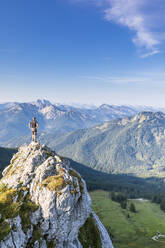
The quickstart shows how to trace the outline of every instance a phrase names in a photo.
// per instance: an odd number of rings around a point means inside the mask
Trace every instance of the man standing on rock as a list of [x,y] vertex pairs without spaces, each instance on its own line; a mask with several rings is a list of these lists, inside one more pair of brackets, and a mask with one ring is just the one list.
[[36,140],[37,134],[37,130],[39,126],[37,121],[36,118],[37,117],[33,117],[32,121],[29,123],[29,127],[32,131],[32,141],[37,142],[37,138]]

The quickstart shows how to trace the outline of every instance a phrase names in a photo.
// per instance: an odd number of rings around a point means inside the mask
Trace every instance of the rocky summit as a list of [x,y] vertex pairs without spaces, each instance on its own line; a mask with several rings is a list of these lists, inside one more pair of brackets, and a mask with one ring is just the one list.
[[9,166],[3,172],[3,177],[0,182],[0,247],[3,248],[57,248],[79,248],[83,247],[88,248],[113,248],[109,235],[97,216],[91,209],[91,200],[86,188],[86,183],[76,171],[71,168],[68,160],[59,156],[53,151],[44,145],[36,143],[20,147],[18,152],[13,157]]

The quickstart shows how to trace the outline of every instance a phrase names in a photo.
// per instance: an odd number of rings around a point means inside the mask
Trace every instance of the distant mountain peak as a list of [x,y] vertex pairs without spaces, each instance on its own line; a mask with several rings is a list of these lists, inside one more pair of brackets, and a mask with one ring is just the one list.
[[39,107],[47,106],[48,105],[52,105],[52,104],[49,100],[43,99],[37,99],[37,101],[32,103]]
[[107,104],[103,104],[98,107],[101,109],[110,109],[108,108],[113,107]]

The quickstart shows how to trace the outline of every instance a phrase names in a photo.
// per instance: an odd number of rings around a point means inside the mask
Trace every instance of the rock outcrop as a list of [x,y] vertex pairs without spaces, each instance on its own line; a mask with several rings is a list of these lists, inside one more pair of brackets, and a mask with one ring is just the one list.
[[0,248],[54,248],[79,248],[83,247],[88,248],[113,248],[109,235],[97,216],[92,212],[91,205],[91,200],[86,188],[86,183],[77,172],[70,167],[68,160],[59,156],[45,145],[41,146],[37,143],[30,143],[32,144],[20,147],[19,151],[13,157],[9,166],[3,172],[3,177],[0,182]]

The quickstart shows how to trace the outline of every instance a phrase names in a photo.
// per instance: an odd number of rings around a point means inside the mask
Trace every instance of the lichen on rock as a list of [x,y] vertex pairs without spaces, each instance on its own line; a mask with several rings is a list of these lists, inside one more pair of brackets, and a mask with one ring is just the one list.
[[[91,200],[87,191],[85,182],[77,172],[70,167],[68,160],[59,156],[49,148],[44,145],[42,146],[34,142],[29,145],[25,145],[19,148],[18,153],[14,155],[9,166],[3,172],[3,177],[0,181],[0,247],[5,248],[9,247],[14,248],[28,248],[32,247],[37,248],[80,248],[85,247],[82,239],[87,233],[84,228],[87,228],[88,234],[94,230],[97,234],[98,240],[97,242],[98,246],[92,246],[89,242],[89,247],[97,248],[95,247],[111,248],[113,247],[104,227],[100,228],[95,216],[91,209]],[[103,242],[105,232],[106,242]]]

